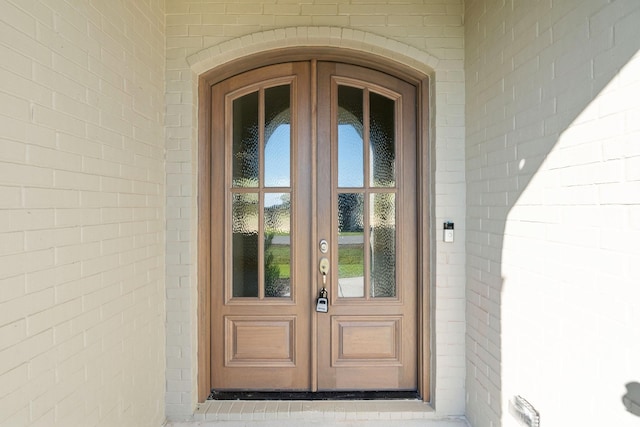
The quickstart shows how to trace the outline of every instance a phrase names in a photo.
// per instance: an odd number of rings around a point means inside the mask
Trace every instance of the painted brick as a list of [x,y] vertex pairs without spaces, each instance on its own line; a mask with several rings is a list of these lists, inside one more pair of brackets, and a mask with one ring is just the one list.
[[[194,124],[194,94],[197,89],[196,73],[203,72],[213,65],[266,47],[277,48],[304,43],[342,46],[389,55],[403,55],[412,59],[411,65],[424,70],[435,67],[434,89],[445,96],[433,97],[438,110],[436,136],[433,142],[435,169],[439,177],[446,170],[447,183],[459,183],[440,188],[440,179],[436,180],[435,225],[452,218],[456,222],[457,240],[453,245],[439,245],[433,266],[434,282],[446,284],[448,290],[435,294],[437,308],[440,302],[450,309],[433,311],[435,328],[442,332],[441,343],[432,349],[437,366],[464,366],[464,314],[464,285],[465,231],[464,208],[465,204],[464,117],[462,2],[452,0],[415,3],[388,1],[339,2],[335,5],[301,4],[294,2],[237,5],[229,3],[191,4],[186,12],[182,1],[168,0],[167,5],[168,46],[167,53],[167,122],[171,126],[167,131],[167,253],[167,298],[172,299],[167,325],[167,377],[177,379],[167,387],[167,414],[171,419],[191,414],[196,402],[193,392],[196,378],[194,330],[196,317],[194,302],[198,300],[195,291],[195,198],[196,144]],[[464,391],[462,370],[433,372],[436,410],[448,415],[464,413]],[[173,40],[184,37],[184,26],[190,26],[188,37],[197,41]],[[214,15],[204,10],[209,6],[216,8]],[[406,25],[406,16],[415,21],[413,25]],[[326,25],[326,28],[306,27],[310,25]],[[201,25],[219,29],[201,30]],[[444,326],[454,323],[458,326],[448,329]],[[202,51],[194,50],[193,46],[202,46]],[[403,21],[405,25],[388,25]]]
[[[159,1],[126,9],[120,5],[58,4],[54,10],[39,2],[4,2],[0,7],[1,102],[12,109],[1,109],[2,147],[0,186],[4,202],[0,218],[9,249],[0,255],[2,275],[0,289],[0,334],[9,346],[0,351],[3,392],[0,398],[0,425],[160,425],[164,418],[164,373],[163,321],[156,307],[163,307],[162,275],[153,273],[163,262],[163,238],[134,238],[152,228],[161,234],[164,221],[161,177],[164,172],[162,113],[164,49],[164,11]],[[136,304],[131,294],[120,299],[96,301],[94,311],[89,303],[104,285],[102,277],[123,277],[134,272],[121,264],[119,255],[108,255],[114,245],[110,235],[121,229],[80,230],[81,225],[99,226],[110,221],[132,220],[134,214],[129,207],[119,205],[118,192],[130,193],[134,187],[130,177],[156,181],[151,185],[137,183],[138,196],[120,197],[120,203],[144,208],[145,228],[129,229],[130,236],[123,236],[116,247],[131,256],[131,263],[142,259],[134,245],[138,240],[153,263],[138,262],[138,289],[148,289]],[[143,347],[148,354],[143,365],[125,357],[115,357],[98,368],[102,382],[85,382],[84,364],[96,359],[101,349],[95,346],[84,347],[84,330],[90,340],[101,342],[107,355],[115,348]],[[124,402],[124,411],[110,410],[97,411],[94,395],[108,402]],[[122,136],[133,136],[133,129],[140,129],[135,135],[147,148],[124,145]],[[133,82],[145,75],[140,91],[125,92],[125,81]],[[132,378],[132,371],[145,380],[124,388],[119,378]],[[138,316],[113,324],[108,318],[121,319],[134,308]],[[121,167],[126,163],[139,166],[143,174]],[[127,341],[122,334],[112,332],[117,324],[126,329]],[[80,245],[83,236],[92,242]],[[127,178],[127,185],[114,179]]]
[[[613,419],[603,413],[616,413],[614,406],[568,415],[566,406],[581,403],[600,404],[585,390],[583,372],[598,364],[600,370],[588,380],[591,387],[614,389],[639,373],[632,364],[624,363],[611,353],[633,352],[621,337],[637,336],[627,314],[635,308],[636,289],[626,263],[634,251],[633,234],[626,218],[638,202],[634,182],[626,182],[623,149],[632,138],[624,120],[633,109],[638,75],[631,77],[623,101],[616,75],[630,76],[627,70],[637,69],[637,49],[638,27],[627,26],[628,20],[640,16],[640,8],[631,1],[604,5],[597,1],[560,3],[534,2],[505,8],[499,3],[472,1],[466,3],[467,147],[467,181],[468,250],[473,253],[467,268],[467,417],[473,426],[512,425],[516,423],[507,410],[508,401],[517,393],[530,400],[549,424],[598,424],[633,425],[633,419],[621,413]],[[591,347],[588,331],[598,330],[610,338],[601,346]],[[615,37],[616,27],[628,32],[625,39]],[[487,144],[486,135],[508,144]],[[577,386],[576,393],[567,393],[567,387]],[[597,312],[584,307],[598,307]]]

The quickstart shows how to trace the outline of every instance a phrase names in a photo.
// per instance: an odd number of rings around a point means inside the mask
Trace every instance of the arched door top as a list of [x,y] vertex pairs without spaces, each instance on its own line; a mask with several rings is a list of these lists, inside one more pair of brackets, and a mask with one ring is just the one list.
[[[317,57],[323,54],[347,62],[349,58],[358,62],[375,61],[375,64],[387,63],[396,70],[401,69],[408,75],[416,79],[422,79],[432,74],[438,65],[439,59],[433,55],[417,48],[383,36],[354,29],[335,27],[290,27],[259,32],[226,41],[199,51],[187,57],[187,61],[193,71],[199,75],[226,64],[235,63],[252,56],[273,57],[276,63],[282,54],[286,54],[286,60],[291,60],[293,56],[303,55]],[[264,59],[260,62],[264,65]]]

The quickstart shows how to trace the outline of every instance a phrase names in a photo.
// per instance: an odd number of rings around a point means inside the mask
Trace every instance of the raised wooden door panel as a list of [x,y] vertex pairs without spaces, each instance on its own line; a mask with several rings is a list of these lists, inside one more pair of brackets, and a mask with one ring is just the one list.
[[228,342],[226,346],[225,357],[225,366],[236,367],[256,367],[261,368],[278,366],[295,367],[297,351],[296,346],[296,316],[226,316],[224,320],[225,338]]
[[331,346],[332,353],[331,358],[333,366],[400,366],[402,361],[402,316],[331,316],[331,332],[336,344]]
[[334,63],[319,63],[318,70],[319,99],[318,106],[318,170],[331,172],[318,174],[318,236],[331,242],[328,255],[331,267],[327,282],[330,303],[328,313],[318,313],[318,390],[415,390],[417,386],[417,227],[416,204],[416,100],[415,87],[388,75],[359,67]]
[[309,333],[311,292],[309,235],[311,230],[311,201],[309,165],[311,156],[309,121],[310,65],[303,62],[271,66],[248,72],[226,80],[212,87],[212,142],[211,277],[212,282],[211,351],[211,387],[220,390],[308,390],[310,386],[310,362],[309,351],[311,340]]

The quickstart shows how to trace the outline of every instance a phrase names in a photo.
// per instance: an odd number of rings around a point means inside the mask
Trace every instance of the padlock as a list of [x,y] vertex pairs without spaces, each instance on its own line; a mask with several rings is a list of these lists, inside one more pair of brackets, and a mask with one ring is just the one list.
[[328,303],[327,292],[325,288],[324,288],[320,291],[320,295],[317,300],[316,311],[319,312],[324,312],[324,313],[328,312]]
[[319,297],[317,301],[316,311],[319,312],[324,312],[324,313],[328,312],[328,300],[327,298]]

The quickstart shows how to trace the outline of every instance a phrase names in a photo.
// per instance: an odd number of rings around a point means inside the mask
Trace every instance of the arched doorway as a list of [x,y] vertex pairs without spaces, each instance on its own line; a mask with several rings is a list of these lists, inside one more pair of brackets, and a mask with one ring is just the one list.
[[[421,148],[421,98],[427,90],[420,81],[408,81],[365,66],[332,61],[292,57],[290,61],[265,66],[228,69],[200,82],[200,168],[200,280],[207,281],[206,289],[201,287],[199,348],[201,397],[210,390],[419,390],[428,395],[426,356],[428,349],[425,295],[427,290],[424,265],[423,186],[426,154]],[[318,309],[318,298],[325,288],[328,310]]]

